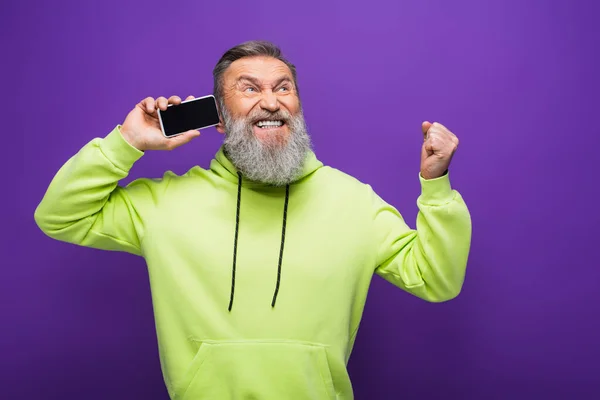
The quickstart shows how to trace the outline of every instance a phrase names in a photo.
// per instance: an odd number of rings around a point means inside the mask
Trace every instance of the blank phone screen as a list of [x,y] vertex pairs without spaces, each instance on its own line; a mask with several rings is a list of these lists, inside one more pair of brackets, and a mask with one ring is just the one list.
[[164,111],[160,111],[164,131],[166,136],[170,136],[190,130],[194,130],[215,125],[219,123],[219,117],[214,96],[209,96],[182,103],[178,105],[171,105]]

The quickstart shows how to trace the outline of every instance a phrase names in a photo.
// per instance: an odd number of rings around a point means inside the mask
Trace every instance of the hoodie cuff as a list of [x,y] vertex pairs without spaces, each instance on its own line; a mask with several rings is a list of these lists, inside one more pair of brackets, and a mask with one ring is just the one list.
[[106,157],[110,161],[118,168],[124,171],[128,171],[132,168],[133,164],[143,156],[144,152],[136,148],[124,139],[120,131],[121,125],[117,125],[101,142],[100,146],[101,150]]
[[436,178],[427,180],[422,177],[419,172],[419,177],[422,191],[419,198],[419,202],[426,205],[442,205],[448,203],[455,197],[451,187],[449,177],[449,172],[446,172],[443,176]]

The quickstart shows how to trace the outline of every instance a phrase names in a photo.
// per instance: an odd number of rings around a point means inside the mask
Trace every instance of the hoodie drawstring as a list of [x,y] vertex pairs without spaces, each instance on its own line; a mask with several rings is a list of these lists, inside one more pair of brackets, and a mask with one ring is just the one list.
[[[234,297],[235,281],[238,237],[241,198],[242,178],[242,174],[238,170],[238,190],[236,212],[236,220],[234,244],[231,291],[228,311],[231,311]],[[286,187],[282,228],[281,243],[279,255],[276,286],[271,305],[273,309],[275,305],[278,294],[280,285],[281,271],[283,256],[285,237],[287,218],[287,214],[289,198],[289,192],[290,188],[288,183]]]
[[284,206],[283,220],[282,227],[281,244],[279,256],[278,267],[276,288],[274,294],[271,306],[274,307],[278,293],[280,284],[281,270],[282,261],[283,257],[283,253],[285,240],[286,225],[287,219],[287,212],[289,196],[289,183],[286,187],[286,192]]
[[228,311],[231,311],[234,297],[235,281],[236,265],[237,247],[239,227],[240,204],[241,200],[242,176],[241,172],[238,171],[238,192],[237,196],[236,217],[235,235],[234,242],[233,264],[232,271],[232,282],[231,287],[230,300],[229,304]]

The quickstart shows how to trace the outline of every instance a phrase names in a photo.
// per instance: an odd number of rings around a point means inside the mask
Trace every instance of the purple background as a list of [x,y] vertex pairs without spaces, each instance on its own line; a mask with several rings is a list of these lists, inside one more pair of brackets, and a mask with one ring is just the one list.
[[[44,236],[36,227],[32,215],[53,175],[64,162],[92,138],[106,135],[142,97],[204,95],[212,91],[211,69],[228,47],[253,38],[275,41],[298,67],[302,100],[319,159],[373,185],[377,193],[400,210],[413,228],[415,220],[422,119],[441,121],[462,139],[451,169],[452,185],[464,195],[473,217],[473,241],[465,286],[459,298],[445,304],[427,304],[375,277],[349,367],[357,399],[533,399],[600,398],[599,333],[600,291],[598,184],[600,81],[598,3],[593,1],[355,1],[239,2],[199,1],[90,2],[74,1],[15,1],[2,4],[2,129],[4,133],[2,208],[3,232],[0,289],[0,399],[168,399],[160,371],[148,279],[143,259],[121,253],[104,252],[56,242]],[[161,175],[167,168],[181,174],[196,163],[207,168],[222,139],[212,127],[191,144],[175,151],[150,153],[136,164],[129,179]]]

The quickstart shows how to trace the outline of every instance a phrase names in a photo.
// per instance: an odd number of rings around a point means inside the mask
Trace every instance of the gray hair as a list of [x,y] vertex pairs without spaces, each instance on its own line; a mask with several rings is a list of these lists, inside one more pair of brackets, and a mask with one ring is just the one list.
[[214,88],[213,93],[220,107],[224,104],[223,99],[223,75],[227,68],[236,60],[246,57],[256,57],[265,56],[274,58],[286,64],[291,71],[296,93],[299,93],[297,82],[296,68],[292,63],[283,56],[279,47],[272,43],[267,41],[249,41],[238,45],[226,51],[218,62],[213,70]]

